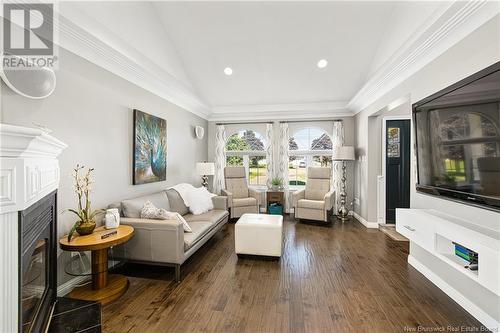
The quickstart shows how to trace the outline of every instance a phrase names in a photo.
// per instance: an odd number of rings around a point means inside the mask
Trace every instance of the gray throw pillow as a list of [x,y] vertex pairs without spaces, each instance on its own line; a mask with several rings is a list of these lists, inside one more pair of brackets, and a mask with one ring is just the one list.
[[162,208],[168,211],[171,211],[168,198],[164,191],[159,192],[135,198],[121,201],[121,206],[124,217],[133,218],[141,218],[141,211],[145,203],[149,201],[159,208]]
[[172,189],[167,189],[166,192],[170,205],[170,209],[168,210],[179,213],[180,215],[184,215],[188,213],[189,212],[189,208],[184,204],[184,202],[182,198],[176,190]]
[[179,213],[173,212],[169,212],[162,208],[158,208],[153,205],[150,201],[147,201],[141,211],[141,218],[146,219],[172,220],[178,220],[183,226],[184,232],[192,232],[191,228],[187,222]]

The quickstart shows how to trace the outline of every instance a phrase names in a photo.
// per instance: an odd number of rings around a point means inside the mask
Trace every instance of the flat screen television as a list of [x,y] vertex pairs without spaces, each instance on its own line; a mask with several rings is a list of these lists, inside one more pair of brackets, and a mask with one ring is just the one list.
[[413,105],[413,116],[415,132],[418,180],[416,186],[417,191],[456,200],[494,210],[500,211],[500,62],[499,62]]

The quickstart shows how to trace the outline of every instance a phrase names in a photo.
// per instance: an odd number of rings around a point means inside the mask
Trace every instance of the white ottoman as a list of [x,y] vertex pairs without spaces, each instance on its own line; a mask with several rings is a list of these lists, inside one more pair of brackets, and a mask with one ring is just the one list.
[[257,255],[264,256],[281,257],[282,249],[282,228],[283,218],[281,215],[251,214],[247,213],[242,215],[235,225],[235,252],[238,254]]

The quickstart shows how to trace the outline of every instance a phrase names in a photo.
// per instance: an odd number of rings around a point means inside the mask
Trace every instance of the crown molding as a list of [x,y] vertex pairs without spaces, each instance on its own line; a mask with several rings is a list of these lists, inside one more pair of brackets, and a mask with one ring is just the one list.
[[[188,86],[108,29],[91,18],[75,9],[70,11],[66,6],[64,13],[58,12],[58,28],[59,35],[56,41],[63,48],[188,111],[205,119],[217,121],[282,119],[327,118],[342,116],[351,116],[361,111],[422,68],[479,27],[500,13],[500,2],[483,0],[462,2],[446,2],[416,31],[408,39],[371,77],[348,103],[342,102],[228,106],[216,106],[212,108],[199,98],[192,87]],[[27,0],[17,0],[23,3]]]
[[446,3],[435,12],[401,47],[364,85],[354,97],[347,103],[347,108],[355,114],[363,110],[392,89],[410,77],[468,35],[500,13],[500,2],[493,1],[479,0],[480,1],[454,2]]
[[208,120],[213,121],[238,121],[263,120],[276,119],[280,120],[303,119],[311,118],[320,119],[344,116],[353,116],[352,112],[346,109],[347,101],[330,101],[332,102],[308,103],[284,104],[239,105],[231,106],[217,106],[212,108],[212,113]]
[[58,42],[59,46],[87,60],[168,101],[202,118],[207,119],[211,112],[210,108],[195,94],[191,87],[188,87],[179,80],[145,56],[142,52],[135,49],[111,31],[83,13],[66,8],[64,13],[58,12],[58,31],[59,35]]

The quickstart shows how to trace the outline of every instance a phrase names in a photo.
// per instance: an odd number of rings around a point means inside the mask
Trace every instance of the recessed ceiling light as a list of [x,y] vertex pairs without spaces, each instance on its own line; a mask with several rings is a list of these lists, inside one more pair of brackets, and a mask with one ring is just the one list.
[[225,75],[229,76],[232,75],[233,71],[230,67],[226,67],[224,70]]
[[326,59],[322,59],[318,61],[317,66],[319,68],[324,68],[328,65],[328,61]]

